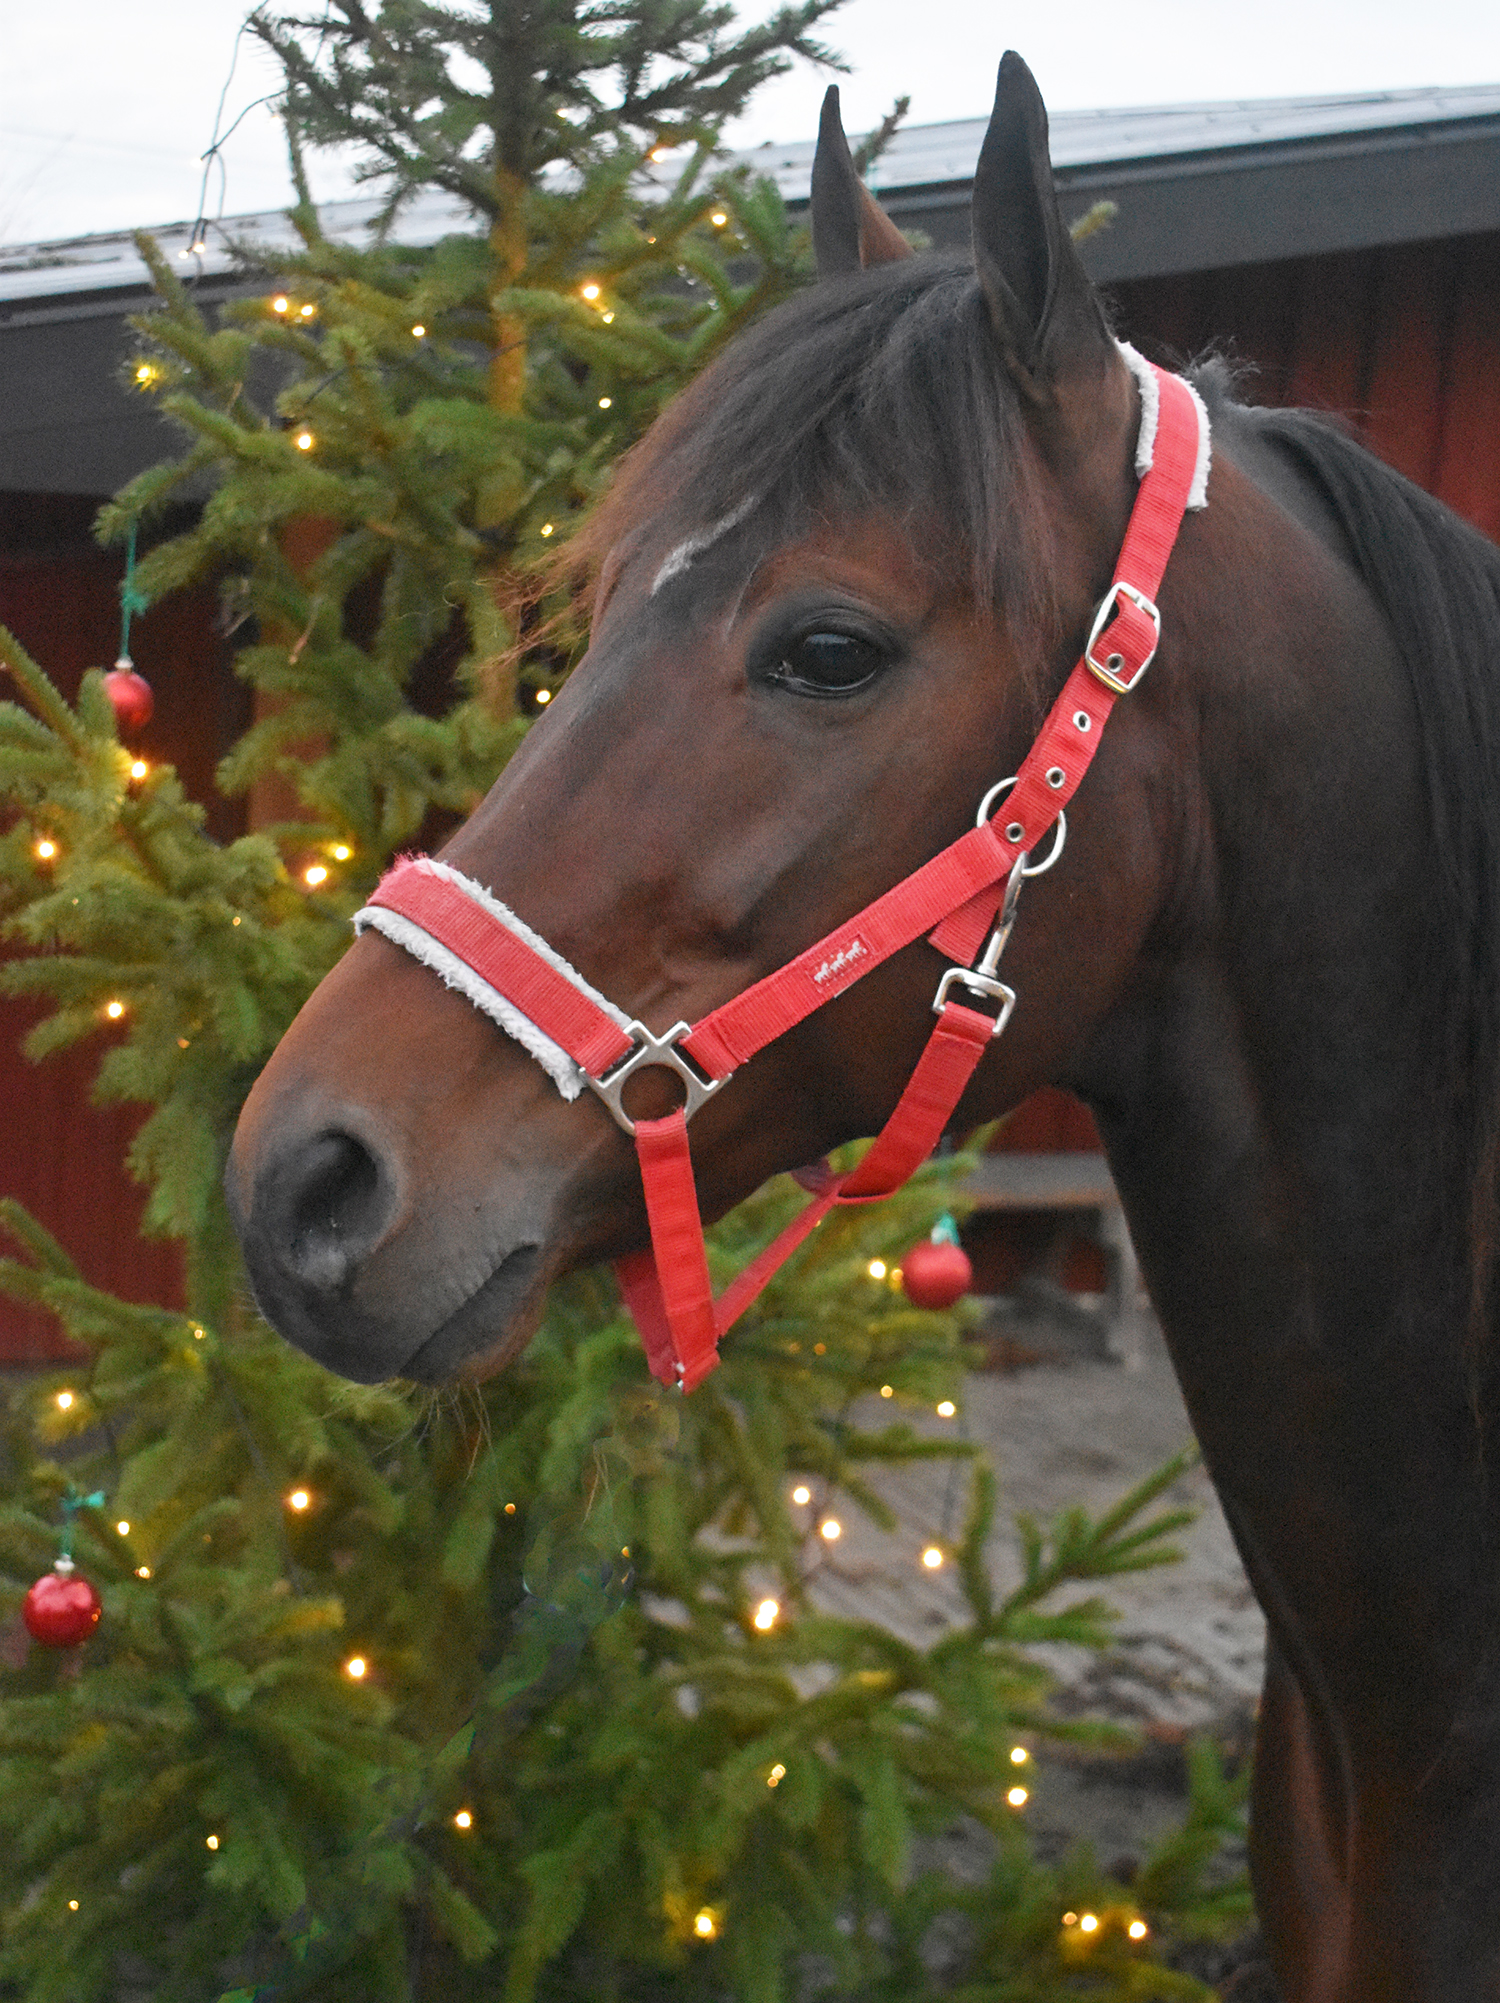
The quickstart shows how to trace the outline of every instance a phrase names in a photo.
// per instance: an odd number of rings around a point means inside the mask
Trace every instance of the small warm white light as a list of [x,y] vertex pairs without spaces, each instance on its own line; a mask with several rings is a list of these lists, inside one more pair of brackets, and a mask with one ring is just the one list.
[[540,532],[541,536],[545,538],[550,537],[554,532],[554,524],[549,522],[542,525]]
[[136,1569],[136,1576],[143,1580],[148,1580],[152,1577],[151,1567],[143,1565]]
[[272,310],[278,314],[284,314],[289,310],[290,300],[284,295],[277,295],[271,302]]
[[194,1326],[192,1333],[195,1340],[202,1340],[206,1339],[206,1330],[200,1326]]
[[358,1654],[348,1659],[344,1665],[345,1674],[353,1680],[361,1680],[366,1676],[368,1669],[367,1660]]
[[868,1261],[867,1270],[870,1277],[877,1281],[882,1281],[887,1277],[889,1269],[886,1260],[875,1258]]
[[[658,163],[665,160],[668,156],[669,149],[663,145],[652,148],[649,154],[650,160]],[[648,241],[654,241],[654,238],[648,238]]]
[[135,380],[142,385],[147,385],[156,380],[158,373],[157,368],[149,362],[141,362],[135,370]]
[[131,1526],[128,1520],[123,1519],[117,1522],[116,1527],[117,1532],[121,1537],[125,1537],[129,1535]]
[[69,1899],[68,1904],[69,1910],[75,1912],[79,1910],[79,1901],[76,1899]]
[[315,442],[314,436],[310,431],[304,430],[295,435],[294,445],[301,451],[308,451],[312,449]]
[[205,1839],[206,1847],[212,1850],[217,1850],[219,1846],[220,1840],[217,1834],[210,1834]]
[[1062,1915],[1062,1925],[1066,1927],[1071,1927],[1077,1924],[1078,1917],[1076,1913],[1069,1911]]
[[1016,1786],[1008,1790],[1006,1798],[1009,1804],[1014,1808],[1020,1808],[1025,1805],[1029,1797],[1027,1788],[1020,1786]]
[[1028,1750],[1022,1746],[1018,1745],[1012,1747],[1009,1757],[1012,1763],[1018,1765],[1025,1764],[1029,1758]]
[[581,295],[584,299],[593,302],[601,296],[601,288],[598,283],[590,282],[581,286]]
[[453,1819],[454,1826],[461,1830],[468,1830],[472,1828],[474,1820],[472,1811],[465,1809],[461,1809],[454,1814]]
[[1129,1938],[1137,1941],[1147,1937],[1149,1930],[1147,1923],[1139,1918],[1130,1922],[1126,1930]]
[[1080,1916],[1078,1923],[1081,1931],[1091,1933],[1099,1928],[1099,1920],[1094,1914],[1086,1912]]
[[880,1394],[883,1399],[891,1399],[894,1395],[894,1387],[888,1384],[883,1384],[880,1388]]
[[537,690],[535,698],[538,707],[545,707],[552,698],[552,692],[548,689],[542,688]]
[[726,213],[722,211],[716,211],[711,214],[710,220],[715,227],[724,227],[728,221],[728,217]]
[[711,1910],[705,1909],[697,1914],[693,1922],[695,1935],[703,1939],[713,1939],[718,1931],[716,1919]]
[[834,1518],[828,1518],[819,1526],[821,1534],[825,1540],[831,1542],[835,1541],[841,1536],[842,1530],[841,1522]]
[[313,317],[315,313],[316,309],[312,304],[304,304],[299,310],[299,317],[306,319]]
[[305,883],[312,888],[318,887],[328,880],[329,872],[325,865],[313,864],[307,867],[303,873]]
[[944,1556],[940,1548],[934,1545],[930,1545],[924,1549],[921,1555],[921,1561],[924,1567],[933,1570],[941,1568],[944,1562]]
[[787,1772],[784,1764],[778,1763],[772,1767],[767,1777],[767,1786],[774,1789]]
[[147,777],[150,769],[148,763],[142,759],[135,759],[130,766],[130,774],[132,779],[138,781]]
[[612,407],[612,398],[608,396],[604,396],[598,399],[598,408],[606,410]]
[[288,1505],[293,1511],[302,1512],[309,1508],[311,1501],[311,1494],[305,1489],[300,1488],[291,1492],[287,1498]]
[[71,1409],[75,1401],[74,1394],[69,1390],[63,1390],[58,1393],[55,1400],[57,1407],[64,1412]]
[[765,1598],[757,1607],[753,1617],[753,1624],[759,1631],[767,1631],[772,1627],[780,1611],[779,1604],[774,1598]]
[[613,310],[605,312],[602,316],[603,323],[607,325],[612,323],[615,317]]
[[415,323],[410,330],[413,337],[420,340],[425,337],[427,331],[424,324],[420,323]]
[[109,1019],[118,1020],[123,1017],[125,1010],[125,1005],[117,999],[112,999],[106,1004],[104,1012]]
[[50,838],[44,837],[36,842],[34,846],[34,853],[39,860],[49,861],[56,858],[58,851],[58,847],[55,841]]
[[805,1506],[811,1499],[811,1489],[803,1483],[792,1491],[791,1500],[799,1506]]
[[937,1405],[936,1409],[937,1415],[946,1419],[955,1417],[956,1411],[956,1406],[952,1400],[944,1400]]
[[334,859],[339,862],[347,862],[352,858],[353,850],[349,845],[340,843],[333,846],[331,853]]

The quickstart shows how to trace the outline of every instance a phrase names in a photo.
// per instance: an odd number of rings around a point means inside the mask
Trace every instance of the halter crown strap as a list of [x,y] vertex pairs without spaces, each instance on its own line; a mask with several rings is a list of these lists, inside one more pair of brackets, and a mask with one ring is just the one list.
[[[1141,390],[1140,486],[1110,588],[1097,611],[1086,645],[1014,781],[993,789],[985,804],[1005,793],[997,811],[816,944],[691,1026],[681,1022],[660,1036],[625,1015],[492,893],[448,865],[422,857],[397,863],[355,918],[356,930],[377,929],[420,959],[523,1044],[570,1099],[591,1086],[635,1140],[651,1232],[651,1249],[616,1262],[616,1272],[656,1377],[691,1390],[717,1364],[717,1342],[832,1206],[881,1198],[903,1184],[939,1142],[984,1052],[1005,1026],[1016,996],[995,975],[1027,858],[1056,824],[1087,769],[1116,700],[1137,686],[1155,654],[1162,623],[1154,600],[1186,508],[1204,505],[1210,432],[1206,412],[1192,387],[1123,349]],[[889,1121],[858,1166],[843,1177],[812,1170],[813,1200],[715,1301],[686,1137],[688,1118],[750,1057],[923,934],[954,963],[933,1001],[938,1021]],[[687,1103],[663,1119],[631,1121],[620,1098],[629,1073],[660,1064],[678,1072]]]

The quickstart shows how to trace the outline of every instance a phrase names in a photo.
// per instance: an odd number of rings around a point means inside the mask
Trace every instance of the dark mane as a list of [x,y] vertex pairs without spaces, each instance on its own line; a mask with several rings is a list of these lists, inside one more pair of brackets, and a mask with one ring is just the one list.
[[[1442,996],[1441,1032],[1447,1047],[1434,1052],[1450,1100],[1453,1167],[1466,1181],[1469,1214],[1452,1220],[1473,1230],[1469,1261],[1476,1336],[1486,1316],[1500,1235],[1497,1158],[1500,1153],[1500,548],[1391,468],[1335,423],[1306,411],[1257,410],[1253,418],[1258,436],[1278,447],[1322,495],[1369,590],[1386,618],[1409,673],[1429,809],[1435,897],[1440,903],[1434,937],[1450,964],[1433,972],[1432,993]],[[1224,385],[1217,367],[1194,373],[1211,401]]]
[[673,541],[730,516],[751,496],[759,502],[747,532],[767,547],[812,524],[825,509],[844,515],[868,506],[898,513],[936,573],[1003,615],[1017,632],[1033,630],[1045,595],[1046,566],[1030,525],[1042,517],[1027,501],[1028,468],[1017,395],[997,351],[971,262],[924,255],[810,289],[756,324],[680,396],[622,466],[610,493],[572,548],[595,562],[644,524],[663,525]]

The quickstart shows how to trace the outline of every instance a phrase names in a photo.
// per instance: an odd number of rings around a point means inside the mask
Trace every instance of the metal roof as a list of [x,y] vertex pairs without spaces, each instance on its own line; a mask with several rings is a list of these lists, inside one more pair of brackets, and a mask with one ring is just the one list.
[[[1327,97],[1215,102],[1120,109],[1055,111],[1049,114],[1052,162],[1061,177],[1070,169],[1364,133],[1500,115],[1499,84],[1448,89],[1422,89]],[[872,190],[888,192],[971,180],[987,123],[983,118],[900,129],[867,177]],[[790,201],[807,199],[814,141],[779,147],[767,145],[736,156],[772,177]]]
[[[1183,176],[1193,160],[1218,169],[1299,155],[1358,154],[1482,137],[1500,140],[1500,85],[1335,96],[1056,112],[1051,117],[1052,158],[1063,188],[1136,180],[1142,169],[1156,168],[1154,178]],[[0,298],[14,319],[45,302],[65,313],[118,310],[109,295],[148,287],[149,276],[128,232],[115,232],[60,241],[0,247]],[[962,188],[971,180],[987,121],[973,119],[901,128],[869,174],[870,185],[890,201],[896,214],[919,215],[921,191]],[[168,223],[150,231],[186,276],[221,279],[244,269],[231,246],[264,247],[267,259],[296,240],[283,211],[229,217],[208,227],[204,248],[194,249],[191,222]],[[770,177],[793,204],[807,200],[814,143],[768,144],[734,155],[734,160]],[[450,197],[429,193],[403,211],[396,233],[400,241],[419,246],[472,225],[467,211]],[[325,232],[339,241],[361,242],[379,209],[378,200],[362,199],[325,204],[320,211]],[[1460,217],[1457,228],[1484,226]]]

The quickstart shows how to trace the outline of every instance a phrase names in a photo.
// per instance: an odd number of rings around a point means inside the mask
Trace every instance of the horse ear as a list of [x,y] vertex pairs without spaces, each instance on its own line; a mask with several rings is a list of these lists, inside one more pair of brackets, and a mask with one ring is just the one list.
[[855,168],[841,122],[839,89],[831,85],[825,94],[812,173],[810,208],[815,259],[820,279],[853,273],[865,267],[911,256],[912,252],[904,237],[864,187]]
[[1051,168],[1046,110],[1030,69],[1015,52],[1007,51],[1001,61],[994,107],[975,173],[971,222],[976,266],[992,324],[1006,361],[1025,393],[1036,403],[1050,402],[1057,378],[1109,341],[1102,310],[1060,214]]

